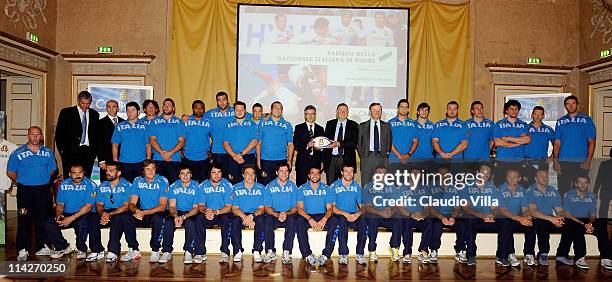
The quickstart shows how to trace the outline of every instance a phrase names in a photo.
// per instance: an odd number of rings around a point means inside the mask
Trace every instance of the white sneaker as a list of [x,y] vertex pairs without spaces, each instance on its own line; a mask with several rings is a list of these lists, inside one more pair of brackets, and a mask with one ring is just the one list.
[[425,251],[421,251],[421,252],[417,257],[420,263],[424,264],[428,264],[430,261],[430,259],[428,253]]
[[111,252],[107,252],[109,253],[106,256],[106,262],[115,262],[117,259],[117,255]]
[[373,252],[369,252],[369,261],[372,262],[377,262],[378,260],[378,258],[376,253],[375,251]]
[[139,250],[134,251],[133,249],[129,248],[128,253],[127,253],[121,257],[120,261],[126,262],[141,258],[141,254]]
[[193,263],[197,264],[201,264],[202,262],[206,260],[206,259],[205,255],[195,255],[193,259]]
[[323,265],[325,264],[328,259],[328,257],[324,255],[321,255],[318,259],[318,264],[322,266]]
[[516,267],[520,266],[521,263],[520,263],[515,254],[511,254],[508,256],[508,260],[510,264],[512,267]]
[[306,261],[312,266],[316,267],[319,263],[319,259],[318,259],[312,254],[307,257],[306,256]]
[[234,255],[233,261],[236,262],[240,262],[242,261],[243,253],[244,252],[240,251],[238,253]]
[[339,264],[343,264],[344,265],[348,264],[348,256],[346,255],[341,255],[338,261]]
[[402,262],[405,263],[409,264],[412,263],[411,256],[412,255],[408,254],[406,255],[402,258]]
[[605,269],[608,270],[612,270],[612,260],[608,259],[603,259],[600,261],[600,265]]
[[87,257],[87,253],[79,250],[77,253],[76,258],[78,260],[85,259]]
[[50,256],[53,252],[53,250],[52,250],[45,244],[40,250],[35,253],[36,256]]
[[276,254],[273,250],[268,250],[267,254],[266,256],[269,261],[275,261],[277,259],[277,255]]
[[28,257],[28,251],[25,249],[23,249],[18,252],[17,262],[18,261],[26,261]]
[[578,268],[583,269],[589,269],[589,267],[584,257],[581,258],[575,261],[575,264]]
[[170,252],[163,252],[162,256],[161,257],[158,261],[160,263],[166,263],[172,259],[172,256]]
[[432,263],[438,263],[438,254],[437,250],[431,250],[429,256],[431,264]]
[[258,251],[254,251],[253,254],[253,261],[257,263],[258,263],[262,262],[262,258],[260,252]]
[[363,265],[367,264],[367,260],[365,258],[363,254],[356,254],[356,259],[357,263]]
[[536,265],[535,258],[533,255],[525,255],[524,260],[523,260],[525,264],[527,264],[529,266],[534,266]]
[[105,258],[105,252],[103,251],[98,253],[93,252],[89,254],[86,258],[86,262],[92,262],[101,260]]
[[159,251],[152,251],[149,260],[150,263],[154,263],[158,262],[160,258],[160,254]]
[[219,259],[219,263],[225,263],[229,262],[229,255],[225,253],[222,252]]
[[395,262],[399,261],[401,258],[400,254],[399,253],[399,249],[397,248],[390,248],[391,258],[392,261]]
[[58,251],[54,251],[50,256],[51,258],[56,259],[60,258],[67,254],[69,254],[73,251],[72,250],[69,245],[66,249]]
[[456,252],[455,260],[461,263],[465,263],[467,262],[466,251],[461,251],[457,253]]
[[184,264],[190,264],[194,262],[194,261],[193,257],[191,253],[187,251],[185,251],[184,256]]
[[282,264],[291,264],[292,262],[292,258],[290,252],[288,250],[284,250],[283,253],[282,260]]

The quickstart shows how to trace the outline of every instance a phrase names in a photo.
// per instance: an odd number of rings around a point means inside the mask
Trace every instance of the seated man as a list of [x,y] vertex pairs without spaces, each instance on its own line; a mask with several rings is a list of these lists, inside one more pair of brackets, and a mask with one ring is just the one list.
[[[348,233],[349,227],[357,230],[356,261],[360,264],[366,264],[367,262],[364,256],[364,251],[366,239],[366,234],[367,222],[361,216],[364,212],[362,204],[362,194],[360,185],[354,181],[355,168],[352,164],[345,163],[341,169],[341,178],[332,183],[330,187],[334,192],[333,205],[333,212],[336,219],[336,223],[339,228],[338,240],[339,244],[339,264],[348,264]],[[323,255],[320,260],[320,264],[323,265],[327,259],[327,256]]]
[[[456,237],[454,248],[456,253],[455,260],[461,263],[466,263],[467,237],[465,236],[466,220],[461,217],[461,208],[458,203],[455,206],[448,203],[453,199],[459,199],[461,191],[451,185],[447,185],[443,182],[439,185],[435,185],[430,188],[429,196],[431,196],[432,202],[435,201],[442,203],[438,205],[428,205],[425,212],[430,216],[432,224],[431,231],[431,236],[429,240],[429,257],[431,263],[437,263],[438,259],[438,251],[441,246],[441,239],[444,227],[450,228],[454,230]],[[449,170],[447,166],[442,166],[438,169],[438,173],[443,177],[448,174]]]
[[254,262],[262,262],[261,252],[263,249],[262,235],[265,229],[263,198],[263,194],[265,187],[255,181],[256,173],[256,167],[251,164],[243,165],[243,176],[244,180],[234,186],[233,191],[232,210],[235,216],[232,220],[232,226],[231,239],[238,253],[234,253],[234,261],[238,262],[242,261],[243,252],[242,243],[242,233],[243,225],[254,229],[253,258]]
[[[398,199],[398,188],[392,185],[391,186],[385,185],[383,182],[377,183],[376,179],[386,174],[388,170],[383,166],[378,166],[375,170],[374,180],[367,184],[364,188],[363,203],[365,207],[366,215],[365,219],[368,227],[368,240],[369,262],[377,262],[378,258],[376,252],[377,246],[376,242],[378,233],[378,228],[383,227],[392,231],[390,242],[390,246],[392,257],[392,261],[399,261],[399,249],[401,241],[401,221],[399,217],[394,216],[397,210],[397,206],[389,206],[387,200]],[[377,187],[377,185],[382,185],[382,187]]]
[[549,178],[548,170],[540,167],[536,173],[536,183],[532,185],[528,191],[529,207],[530,214],[533,218],[532,223],[536,233],[538,246],[539,251],[536,256],[537,261],[540,266],[548,266],[548,253],[550,250],[550,233],[554,231],[560,231],[564,223],[564,213],[559,192],[553,187],[548,185]]
[[594,194],[587,190],[591,181],[587,175],[579,175],[575,181],[575,188],[566,193],[563,198],[563,206],[565,213],[566,220],[563,228],[560,245],[557,250],[556,259],[559,262],[570,265],[572,261],[567,258],[569,253],[570,245],[573,243],[575,261],[574,263],[578,268],[585,269],[589,268],[585,260],[586,250],[585,234],[594,234],[597,238],[601,262],[601,266],[608,270],[612,270],[612,264],[610,261],[612,251],[609,242],[606,219],[601,219],[597,218],[597,208],[596,204],[597,200]]
[[[179,164],[179,179],[170,186],[168,197],[170,217],[166,221],[163,229],[164,253],[159,261],[160,263],[164,263],[171,259],[171,255],[175,229],[184,225],[185,233],[185,239],[183,248],[184,252],[184,264],[203,263],[204,248],[203,250],[204,243],[202,233],[206,230],[196,230],[196,216],[198,213],[197,195],[201,193],[199,184],[192,177],[191,168],[184,164]],[[174,218],[173,223],[170,219]],[[196,256],[192,257],[195,252]]]
[[123,231],[122,223],[128,215],[128,205],[130,197],[131,185],[127,180],[121,177],[122,172],[119,164],[113,161],[106,161],[106,179],[99,187],[96,194],[96,212],[89,217],[88,226],[90,237],[90,245],[92,253],[87,257],[86,261],[97,261],[104,258],[104,248],[101,243],[101,228],[110,227],[108,246],[108,253],[106,256],[106,262],[115,262],[121,250],[121,245],[120,241]]
[[405,197],[410,201],[408,206],[398,206],[399,215],[402,215],[401,221],[402,229],[402,239],[404,246],[402,263],[412,263],[411,257],[413,241],[413,236],[414,228],[422,232],[421,237],[421,241],[418,248],[419,253],[418,258],[419,262],[426,264],[430,262],[428,251],[432,228],[431,219],[426,217],[425,208],[422,204],[421,199],[429,194],[429,188],[421,185],[423,183],[417,180],[417,176],[421,173],[420,169],[415,168],[411,170],[411,178],[412,182],[408,185],[399,187],[399,193]]
[[[496,215],[498,214],[499,198],[499,193],[497,189],[490,180],[491,168],[486,164],[482,164],[479,169],[482,181],[476,181],[474,186],[465,187],[462,192],[462,199],[466,200],[468,205],[461,207],[466,214],[467,222],[466,237],[468,238],[466,255],[467,257],[467,264],[470,266],[476,266],[476,254],[477,250],[476,241],[477,233],[482,231],[487,232],[498,232],[497,242],[496,261],[498,263],[502,262],[502,265],[507,265],[507,260],[500,257],[500,250],[504,243],[500,241],[503,238],[499,235],[500,225],[496,220]],[[506,260],[505,264],[501,259]]]
[[85,224],[95,202],[96,186],[90,179],[85,176],[83,166],[79,164],[72,164],[70,170],[70,178],[63,180],[59,186],[56,198],[55,216],[50,218],[47,222],[45,229],[50,241],[56,249],[50,257],[56,259],[72,252],[70,246],[61,233],[61,229],[72,228],[75,230],[76,238],[76,245],[78,250],[77,259],[85,259],[87,253]]
[[511,167],[506,172],[507,175],[506,180],[499,188],[500,200],[500,217],[496,219],[501,228],[500,233],[502,245],[499,246],[499,259],[498,264],[505,266],[511,265],[514,267],[520,266],[520,263],[516,257],[514,246],[514,230],[521,231],[525,234],[523,253],[525,263],[529,266],[535,265],[534,251],[535,245],[535,231],[532,226],[531,216],[529,214],[529,202],[527,192],[519,183],[520,177],[519,172],[517,167]]
[[[321,261],[325,261],[330,257],[333,250],[335,240],[334,236],[336,225],[334,221],[332,204],[334,191],[330,187],[325,184],[320,182],[321,178],[321,167],[313,167],[309,169],[308,181],[300,187],[296,198],[299,217],[297,223],[297,235],[300,251],[302,255],[310,265],[314,266],[318,265]],[[314,256],[310,247],[308,233],[309,227],[314,231],[320,231],[327,230],[325,246],[319,259]]]
[[[197,228],[198,232],[203,234],[203,241],[206,242],[206,228],[210,228],[216,225],[220,227],[221,231],[221,246],[220,248],[221,254],[218,262],[225,263],[229,262],[229,245],[230,241],[229,236],[229,231],[231,218],[232,202],[232,185],[228,180],[222,177],[222,170],[221,165],[217,163],[211,164],[210,177],[200,184],[201,192],[198,198],[199,211],[203,214],[197,216],[198,224]],[[238,253],[235,242],[232,242],[234,247],[234,254]],[[206,254],[206,247],[204,244],[204,254]],[[206,260],[206,255],[204,255],[203,260]]]
[[269,183],[264,191],[263,199],[266,213],[265,244],[267,252],[265,261],[270,262],[276,259],[275,239],[275,235],[274,231],[279,227],[285,227],[285,232],[283,247],[283,251],[282,264],[289,264],[292,262],[291,253],[295,236],[296,213],[297,211],[296,204],[297,186],[289,179],[290,169],[288,163],[282,162],[277,165],[277,178]]
[[[130,261],[134,259],[140,258],[140,254],[136,237],[136,227],[151,227],[150,246],[152,251],[148,262],[154,263],[160,261],[159,249],[161,248],[160,237],[164,220],[167,214],[166,208],[168,200],[169,184],[167,179],[160,175],[156,174],[156,162],[151,160],[145,160],[143,163],[143,176],[137,177],[133,182],[129,205],[128,207],[133,216],[128,216],[123,223],[125,227],[124,230],[129,249],[128,253],[120,258],[123,261]],[[165,252],[171,249],[171,245],[164,241]],[[129,246],[130,241],[136,242],[134,246]],[[169,260],[168,255],[165,255],[164,261]]]

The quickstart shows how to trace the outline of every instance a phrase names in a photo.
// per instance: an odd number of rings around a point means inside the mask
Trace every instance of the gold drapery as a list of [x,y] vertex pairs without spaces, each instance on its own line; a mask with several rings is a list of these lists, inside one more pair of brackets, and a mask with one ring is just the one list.
[[472,74],[471,69],[469,3],[455,5],[439,3],[428,0],[410,2],[394,0],[289,0],[285,1],[263,0],[174,0],[172,38],[168,66],[166,96],[177,98],[177,113],[191,113],[191,102],[195,99],[202,99],[210,109],[216,105],[215,94],[219,91],[229,92],[230,100],[234,101],[236,88],[237,4],[269,4],[352,7],[393,7],[410,8],[409,55],[409,91],[408,96],[411,107],[411,117],[414,118],[417,105],[424,101],[431,105],[431,120],[438,120],[444,116],[446,102],[453,100],[459,101],[460,111],[462,117],[469,115],[468,109],[472,99]]

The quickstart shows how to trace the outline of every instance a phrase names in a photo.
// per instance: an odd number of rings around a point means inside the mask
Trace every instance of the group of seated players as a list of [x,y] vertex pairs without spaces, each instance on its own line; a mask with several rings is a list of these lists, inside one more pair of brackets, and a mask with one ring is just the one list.
[[[167,263],[172,257],[174,233],[179,226],[185,228],[184,263],[201,263],[206,260],[206,230],[217,225],[221,233],[220,262],[228,262],[230,258],[230,241],[233,248],[233,262],[239,262],[243,260],[242,231],[245,227],[254,228],[253,261],[268,263],[276,260],[275,229],[284,227],[282,264],[291,264],[293,245],[296,234],[302,257],[312,266],[324,265],[331,256],[338,240],[339,264],[348,264],[348,229],[357,230],[356,262],[360,264],[377,261],[377,236],[379,227],[392,230],[389,245],[391,261],[412,262],[413,233],[415,229],[422,233],[416,256],[420,263],[437,263],[443,229],[448,228],[456,233],[455,248],[457,261],[472,266],[476,265],[476,237],[479,232],[497,232],[496,263],[505,267],[521,265],[514,249],[514,233],[524,233],[523,261],[527,266],[548,265],[549,239],[552,232],[561,232],[561,241],[556,254],[557,263],[587,268],[585,234],[594,234],[598,241],[601,267],[612,270],[611,252],[606,219],[597,218],[596,198],[588,189],[591,180],[585,175],[577,176],[570,191],[561,196],[557,189],[549,185],[548,166],[538,168],[530,187],[522,187],[520,170],[511,166],[505,170],[505,180],[498,187],[491,182],[492,169],[490,163],[480,163],[473,169],[482,176],[482,181],[461,189],[451,185],[423,185],[415,181],[408,186],[377,186],[373,180],[362,188],[354,179],[356,168],[349,163],[341,167],[341,177],[329,186],[322,182],[320,166],[309,169],[306,183],[298,187],[288,178],[292,167],[287,163],[277,164],[275,179],[265,186],[256,181],[257,167],[248,163],[242,167],[242,181],[233,185],[223,177],[221,165],[211,164],[209,178],[200,183],[193,179],[189,165],[180,164],[178,181],[171,183],[156,172],[156,161],[144,160],[142,174],[131,183],[121,177],[121,164],[107,161],[106,180],[98,186],[84,175],[82,165],[71,165],[69,177],[62,182],[57,193],[55,216],[47,222],[46,231],[55,250],[48,253],[54,259],[73,252],[60,229],[72,227],[76,233],[77,258],[89,261],[129,261],[141,258],[136,232],[136,227],[151,227],[149,262]],[[415,199],[427,198],[442,203],[466,199],[466,205],[423,205],[418,199],[415,205],[389,205],[401,197]],[[315,256],[309,244],[309,231],[326,231],[325,246],[320,256]],[[106,253],[101,241],[100,228],[111,228]],[[124,233],[130,251],[120,257],[120,239]],[[451,166],[439,165],[431,170],[444,176],[450,173]],[[376,167],[375,174],[386,174],[388,167]],[[573,243],[574,260],[569,259],[569,251]],[[422,172],[420,168],[412,167],[412,173]],[[91,252],[87,255],[87,233]],[[367,260],[365,254],[366,241],[369,254]],[[537,236],[538,254],[534,252]],[[490,200],[472,201],[485,198]]]

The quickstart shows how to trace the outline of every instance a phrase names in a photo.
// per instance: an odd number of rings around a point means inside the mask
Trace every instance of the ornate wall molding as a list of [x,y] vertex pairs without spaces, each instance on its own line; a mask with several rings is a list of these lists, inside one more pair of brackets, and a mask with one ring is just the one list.
[[148,75],[148,64],[122,64],[110,63],[106,64],[94,63],[72,63],[72,73],[76,75],[105,75],[110,74],[133,75]]
[[38,56],[3,43],[4,42],[0,41],[0,60],[4,61],[25,67],[31,68],[37,70],[46,72],[48,69],[48,64],[49,60],[43,57]]
[[578,66],[580,70],[587,73],[589,77],[589,83],[594,84],[606,81],[612,81],[612,57],[607,57],[591,62]]
[[555,86],[563,86],[567,84],[567,75],[575,67],[567,66],[528,65],[515,65],[509,64],[489,63],[484,66],[491,72],[492,84],[519,85]]

